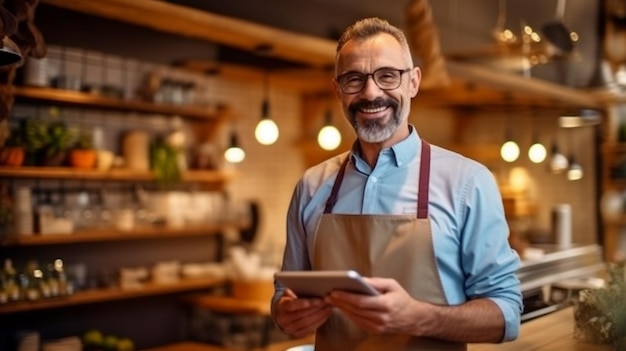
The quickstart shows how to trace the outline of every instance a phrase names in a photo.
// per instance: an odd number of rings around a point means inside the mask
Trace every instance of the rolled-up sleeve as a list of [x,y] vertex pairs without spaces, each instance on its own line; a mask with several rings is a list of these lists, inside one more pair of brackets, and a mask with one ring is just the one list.
[[505,322],[504,341],[514,340],[518,337],[523,305],[519,279],[516,275],[520,265],[520,259],[518,255],[510,246],[508,240],[509,230],[504,213],[501,196],[493,175],[485,168],[480,168],[475,177],[471,177],[471,181],[467,184],[464,211],[464,222],[461,233],[462,251],[462,266],[466,276],[465,285],[465,293],[470,298],[489,298],[500,308]]

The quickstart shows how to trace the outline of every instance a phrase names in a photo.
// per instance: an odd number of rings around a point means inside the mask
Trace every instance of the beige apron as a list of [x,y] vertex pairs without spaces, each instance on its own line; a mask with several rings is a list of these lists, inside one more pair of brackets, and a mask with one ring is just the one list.
[[[417,204],[417,216],[397,215],[364,215],[332,214],[332,209],[336,201],[349,156],[343,163],[339,171],[325,209],[317,226],[312,264],[314,270],[342,270],[353,269],[365,276],[395,278],[413,298],[439,305],[447,305],[437,268],[428,216],[428,191],[430,168],[430,145],[423,140],[419,176],[419,184]],[[392,351],[401,350],[466,350],[466,345],[427,338],[419,338],[408,335],[388,334],[384,335],[370,334],[353,323],[336,309],[324,325],[317,330],[315,350],[319,351],[378,350]]]

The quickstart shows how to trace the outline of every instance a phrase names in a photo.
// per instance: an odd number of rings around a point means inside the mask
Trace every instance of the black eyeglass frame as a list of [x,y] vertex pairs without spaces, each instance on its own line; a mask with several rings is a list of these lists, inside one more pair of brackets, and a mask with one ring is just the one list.
[[[335,80],[340,88],[341,92],[345,94],[356,94],[362,91],[365,87],[370,76],[378,88],[385,91],[397,89],[402,83],[402,77],[405,73],[410,72],[413,68],[400,69],[387,67],[381,67],[370,73],[365,73],[354,71],[347,72],[340,75],[335,78]],[[397,86],[394,87],[384,88],[380,86],[375,76],[379,71],[389,71],[398,72],[400,75]],[[346,87],[341,83],[341,79],[349,75],[353,75],[358,74],[363,77],[362,85],[357,91],[349,92],[346,91]]]

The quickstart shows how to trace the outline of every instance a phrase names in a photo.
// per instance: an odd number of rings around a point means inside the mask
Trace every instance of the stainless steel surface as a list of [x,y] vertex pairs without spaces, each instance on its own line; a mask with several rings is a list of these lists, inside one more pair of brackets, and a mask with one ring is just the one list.
[[576,278],[593,276],[602,272],[607,268],[602,256],[602,250],[600,246],[595,244],[586,246],[572,245],[571,247],[561,249],[553,245],[533,246],[536,248],[543,249],[544,253],[541,257],[531,260],[523,260],[518,272],[518,276],[521,282],[521,291],[525,293],[562,280]]
[[[581,246],[577,245],[561,248],[556,245],[544,245],[532,247],[543,251],[543,255],[531,260],[523,260],[517,275],[521,282],[521,288],[524,299],[524,309],[521,320],[525,322],[544,315],[555,312],[571,305],[575,293],[566,286],[560,286],[558,282],[574,279],[596,277],[606,270],[606,265],[603,259],[601,246],[595,245]],[[560,294],[554,294],[553,290],[559,292]],[[556,295],[561,297],[555,299]]]

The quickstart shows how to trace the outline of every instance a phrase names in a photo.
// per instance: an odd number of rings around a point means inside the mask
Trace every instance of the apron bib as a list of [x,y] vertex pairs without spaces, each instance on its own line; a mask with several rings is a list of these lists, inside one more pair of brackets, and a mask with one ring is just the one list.
[[[312,270],[344,270],[353,269],[365,276],[392,278],[398,281],[413,298],[439,305],[447,305],[436,263],[428,213],[428,188],[430,169],[430,145],[423,140],[419,176],[419,189],[417,203],[417,216],[397,215],[369,215],[331,214],[344,176],[348,158],[343,163],[339,171],[324,212],[319,221],[316,231],[312,262]],[[379,335],[368,333],[353,323],[340,312],[336,310],[316,332],[315,350],[319,351],[420,350],[466,350],[466,344],[454,343],[428,338],[419,338],[408,335],[394,334]]]

